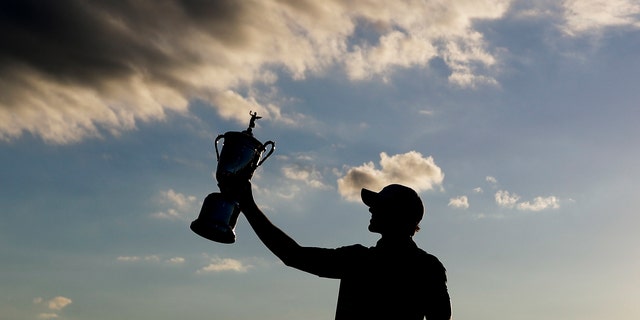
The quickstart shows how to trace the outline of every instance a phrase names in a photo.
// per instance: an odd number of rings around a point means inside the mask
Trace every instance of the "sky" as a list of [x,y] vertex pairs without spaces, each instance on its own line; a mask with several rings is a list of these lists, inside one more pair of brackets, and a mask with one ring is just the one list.
[[378,190],[390,183],[406,184],[420,193],[427,211],[414,240],[420,247],[438,257],[446,267],[454,319],[579,320],[640,318],[640,243],[638,206],[633,203],[639,194],[640,114],[640,3],[634,0],[510,0],[339,1],[335,0],[211,1],[162,0],[156,1],[5,0],[0,7],[0,320],[217,319],[333,319],[339,281],[310,275],[283,265],[256,237],[243,216],[237,221],[235,244],[222,244],[203,239],[188,229],[207,194],[219,191],[215,179],[217,160],[213,142],[218,135],[247,129],[251,111],[261,116],[252,132],[260,142],[275,141],[275,151],[256,171],[251,180],[257,202],[269,218],[303,246],[375,245],[379,235],[367,232],[369,214],[357,195],[362,187]]

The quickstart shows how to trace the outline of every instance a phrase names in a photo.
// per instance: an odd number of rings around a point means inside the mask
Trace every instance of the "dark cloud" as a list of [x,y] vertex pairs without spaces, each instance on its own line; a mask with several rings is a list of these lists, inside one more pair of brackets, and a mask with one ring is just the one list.
[[[159,80],[168,80],[165,69],[173,67],[199,63],[198,57],[180,49],[178,38],[193,32],[194,28],[226,44],[240,44],[242,37],[235,24],[240,20],[241,8],[237,1],[114,1],[92,2],[73,0],[41,1],[32,0],[19,0],[0,2],[0,38],[5,39],[0,55],[0,70],[10,70],[17,66],[28,68],[60,81],[65,81],[92,86],[100,84],[103,79],[124,77],[140,70]],[[172,47],[169,51],[161,46]]]

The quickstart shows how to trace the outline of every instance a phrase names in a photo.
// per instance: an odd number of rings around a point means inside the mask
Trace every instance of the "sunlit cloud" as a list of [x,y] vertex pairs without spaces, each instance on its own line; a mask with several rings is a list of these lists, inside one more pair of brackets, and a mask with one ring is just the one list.
[[378,191],[388,184],[396,183],[405,185],[411,187],[418,192],[425,190],[429,190],[441,185],[444,179],[444,174],[431,156],[425,157],[420,153],[415,151],[411,151],[406,153],[389,156],[384,152],[380,153],[380,169],[377,168],[373,162],[368,162],[356,167],[347,167],[345,175],[338,179],[338,189],[341,195],[348,200],[357,202],[360,198],[360,192],[361,188],[365,188]]
[[68,298],[62,296],[58,296],[48,301],[48,305],[49,309],[54,310],[61,310],[67,306],[72,303],[72,300]]
[[468,196],[459,196],[457,197],[451,198],[449,201],[448,206],[456,208],[465,209],[469,208]]
[[242,273],[246,272],[253,267],[252,265],[243,263],[242,261],[230,258],[212,258],[210,263],[197,271],[198,274],[213,273],[229,271]]
[[[398,69],[427,68],[432,59],[441,58],[450,69],[449,82],[456,86],[471,87],[484,83],[495,83],[491,69],[497,61],[474,22],[499,18],[507,11],[509,0],[449,1],[397,1],[392,4],[382,1],[338,1],[306,2],[300,6],[288,1],[220,1],[206,2],[164,1],[162,6],[147,2],[81,2],[66,0],[48,2],[23,0],[21,4],[22,21],[5,19],[0,35],[5,42],[0,54],[0,140],[12,140],[30,133],[50,143],[73,143],[89,137],[101,137],[136,129],[139,122],[160,121],[173,113],[186,114],[191,101],[202,101],[214,107],[222,118],[245,123],[248,111],[253,110],[271,120],[287,125],[296,125],[302,117],[294,111],[283,112],[278,99],[270,94],[280,75],[303,81],[309,74],[319,75],[338,65],[354,82],[378,77],[384,79]],[[54,25],[24,25],[36,12],[46,20],[73,23],[73,28],[65,28],[65,23]],[[364,37],[357,31],[365,27],[371,33]],[[8,9],[3,13],[12,17],[17,14]],[[262,93],[257,87],[266,87],[269,94]]]
[[575,36],[585,33],[602,31],[602,29],[610,27],[623,27],[640,28],[640,3],[636,0],[566,0],[561,2],[565,12],[564,16],[566,21],[563,29],[568,35]]
[[57,296],[51,299],[47,300],[40,297],[33,299],[33,303],[37,305],[41,305],[54,312],[42,312],[37,315],[37,319],[44,319],[42,320],[50,319],[54,319],[59,318],[58,312],[62,311],[62,310],[73,302],[72,300],[66,297],[62,296]]
[[59,311],[66,307],[67,306],[72,303],[72,300],[66,297],[62,296],[57,296],[49,300],[46,300],[40,297],[34,298],[33,300],[34,304],[36,304],[45,305],[48,309],[52,310]]

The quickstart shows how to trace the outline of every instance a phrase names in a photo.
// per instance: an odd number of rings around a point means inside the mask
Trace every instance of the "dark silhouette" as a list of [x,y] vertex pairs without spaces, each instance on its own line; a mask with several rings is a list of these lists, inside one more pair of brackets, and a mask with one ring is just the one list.
[[257,119],[261,119],[262,117],[257,115],[257,112],[254,112],[250,111],[249,113],[251,116],[250,123],[248,129],[245,131],[250,134],[252,133],[252,129],[255,128],[255,122]]
[[412,237],[417,230],[424,211],[422,201],[413,189],[397,184],[388,185],[379,192],[362,189],[361,198],[369,208],[371,219],[368,228],[371,232],[378,233],[382,236],[374,247],[368,247],[358,244],[333,249],[301,246],[269,220],[255,203],[250,182],[246,180],[229,182],[220,186],[224,193],[233,194],[246,218],[263,243],[288,266],[323,277],[341,280],[335,317],[336,320],[385,319],[399,320],[412,319],[445,320],[451,319],[451,306],[446,281],[446,270],[440,261],[434,256],[417,247]]

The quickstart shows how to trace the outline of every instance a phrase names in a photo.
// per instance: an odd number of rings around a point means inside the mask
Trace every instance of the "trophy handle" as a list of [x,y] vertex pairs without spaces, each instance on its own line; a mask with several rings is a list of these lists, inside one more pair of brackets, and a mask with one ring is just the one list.
[[268,141],[264,143],[263,147],[266,151],[266,147],[269,145],[271,145],[271,147],[267,154],[258,162],[257,166],[259,166],[274,152],[275,148],[275,143],[272,141]]
[[220,156],[218,148],[218,141],[222,138],[224,138],[224,134],[219,134],[215,140],[214,145],[216,153],[217,159],[218,162],[220,158]]

